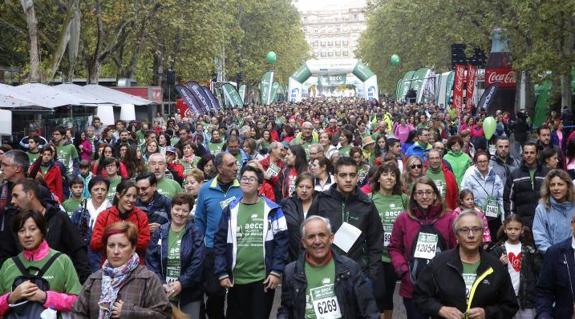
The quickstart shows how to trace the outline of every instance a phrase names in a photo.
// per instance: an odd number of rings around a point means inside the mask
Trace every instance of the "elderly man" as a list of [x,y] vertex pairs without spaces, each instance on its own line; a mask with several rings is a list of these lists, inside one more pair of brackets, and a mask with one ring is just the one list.
[[503,265],[497,257],[481,250],[483,227],[482,221],[474,211],[469,210],[461,213],[454,221],[453,227],[458,243],[457,247],[437,255],[420,274],[417,281],[414,296],[415,304],[423,314],[434,317],[451,318],[475,318],[479,319],[490,318],[513,318],[518,309],[518,305],[512,283],[507,270],[507,266]]
[[163,154],[159,153],[155,153],[150,155],[148,162],[148,171],[153,173],[156,177],[157,183],[157,191],[161,194],[171,199],[178,193],[183,191],[183,189],[179,183],[172,179],[166,177],[166,173],[167,165],[166,158]]
[[295,261],[287,265],[284,272],[282,288],[282,302],[278,314],[278,319],[295,318],[379,318],[379,313],[369,284],[359,265],[351,259],[335,253],[331,247],[335,238],[328,219],[318,216],[311,216],[304,221],[301,226],[302,242],[305,252]]
[[312,144],[320,142],[318,137],[317,132],[314,132],[314,128],[311,122],[306,121],[302,124],[301,129],[301,133],[290,143],[295,145],[299,144],[303,147],[309,158],[310,147]]

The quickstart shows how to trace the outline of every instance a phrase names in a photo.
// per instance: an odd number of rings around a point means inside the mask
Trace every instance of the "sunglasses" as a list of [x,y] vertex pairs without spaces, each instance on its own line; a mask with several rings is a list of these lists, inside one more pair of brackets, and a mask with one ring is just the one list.
[[411,169],[417,169],[415,168],[420,169],[423,167],[422,164],[415,164],[410,166]]

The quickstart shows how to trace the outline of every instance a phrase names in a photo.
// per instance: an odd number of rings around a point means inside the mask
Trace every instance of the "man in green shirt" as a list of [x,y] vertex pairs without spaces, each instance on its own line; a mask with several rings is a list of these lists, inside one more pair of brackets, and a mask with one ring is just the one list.
[[84,187],[84,181],[81,177],[77,176],[72,180],[70,184],[70,197],[63,202],[63,207],[67,214],[71,217],[74,212],[79,208],[82,203],[84,199],[83,195]]
[[157,191],[161,194],[171,199],[178,193],[184,191],[180,184],[176,181],[172,179],[166,177],[166,170],[167,166],[166,159],[164,155],[160,153],[155,153],[150,155],[148,162],[148,171],[149,171],[155,174],[157,182]]
[[27,154],[30,162],[30,167],[34,162],[41,154],[40,151],[40,138],[37,136],[33,136],[28,139],[28,150]]
[[214,155],[222,151],[225,142],[221,137],[219,130],[217,128],[213,128],[211,132],[211,137],[208,146],[210,153]]
[[282,284],[282,300],[281,307],[278,312],[278,318],[304,318],[309,319],[336,318],[379,318],[379,313],[373,295],[371,287],[357,263],[347,257],[336,254],[331,247],[334,241],[334,236],[328,219],[315,215],[306,219],[301,225],[302,239],[302,244],[305,250],[298,260],[289,264],[286,268]]
[[437,150],[433,149],[428,152],[428,165],[426,175],[433,180],[436,185],[447,208],[452,210],[456,208],[457,206],[458,187],[453,173],[445,167],[439,151]]
[[57,155],[57,159],[65,166],[66,171],[62,173],[66,176],[73,175],[77,175],[78,169],[79,159],[79,155],[76,148],[73,144],[66,140],[65,134],[66,130],[61,127],[53,131],[52,137],[52,141],[56,147]]

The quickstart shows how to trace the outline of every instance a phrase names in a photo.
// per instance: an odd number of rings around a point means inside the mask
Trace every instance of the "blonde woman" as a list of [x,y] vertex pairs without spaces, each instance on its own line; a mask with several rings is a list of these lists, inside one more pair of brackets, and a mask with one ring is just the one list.
[[418,177],[424,176],[423,163],[420,157],[413,155],[407,159],[405,168],[406,170],[402,176],[402,181],[403,193],[408,194],[408,196],[414,182]]
[[574,187],[571,179],[568,173],[560,169],[552,169],[546,176],[541,187],[540,195],[541,195],[540,201],[535,211],[535,215],[533,223],[533,234],[535,243],[539,251],[544,254],[549,247],[566,239],[572,236],[571,220],[575,214],[575,206],[573,202],[574,197],[573,193]]

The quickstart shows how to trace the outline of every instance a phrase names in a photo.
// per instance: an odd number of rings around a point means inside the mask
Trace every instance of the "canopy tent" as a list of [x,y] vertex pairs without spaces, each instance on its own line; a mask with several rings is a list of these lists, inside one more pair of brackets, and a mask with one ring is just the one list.
[[18,95],[16,96],[32,102],[37,106],[45,108],[52,109],[63,106],[72,105],[80,105],[91,104],[89,99],[85,97],[64,92],[61,91],[49,86],[39,83],[29,83],[13,88]]
[[0,84],[0,108],[4,108],[27,107],[31,107],[35,105],[33,102],[23,99],[16,97],[18,95],[13,89],[14,87],[8,85]]
[[79,96],[83,96],[83,98],[90,101],[90,104],[109,104],[111,103],[101,98],[88,92],[86,92],[82,86],[70,83],[67,83],[54,86],[53,88],[62,92]]
[[113,89],[95,84],[90,84],[82,87],[83,91],[88,94],[96,97],[109,103],[118,105],[127,104],[140,105],[145,105],[154,104],[155,102],[145,99]]

